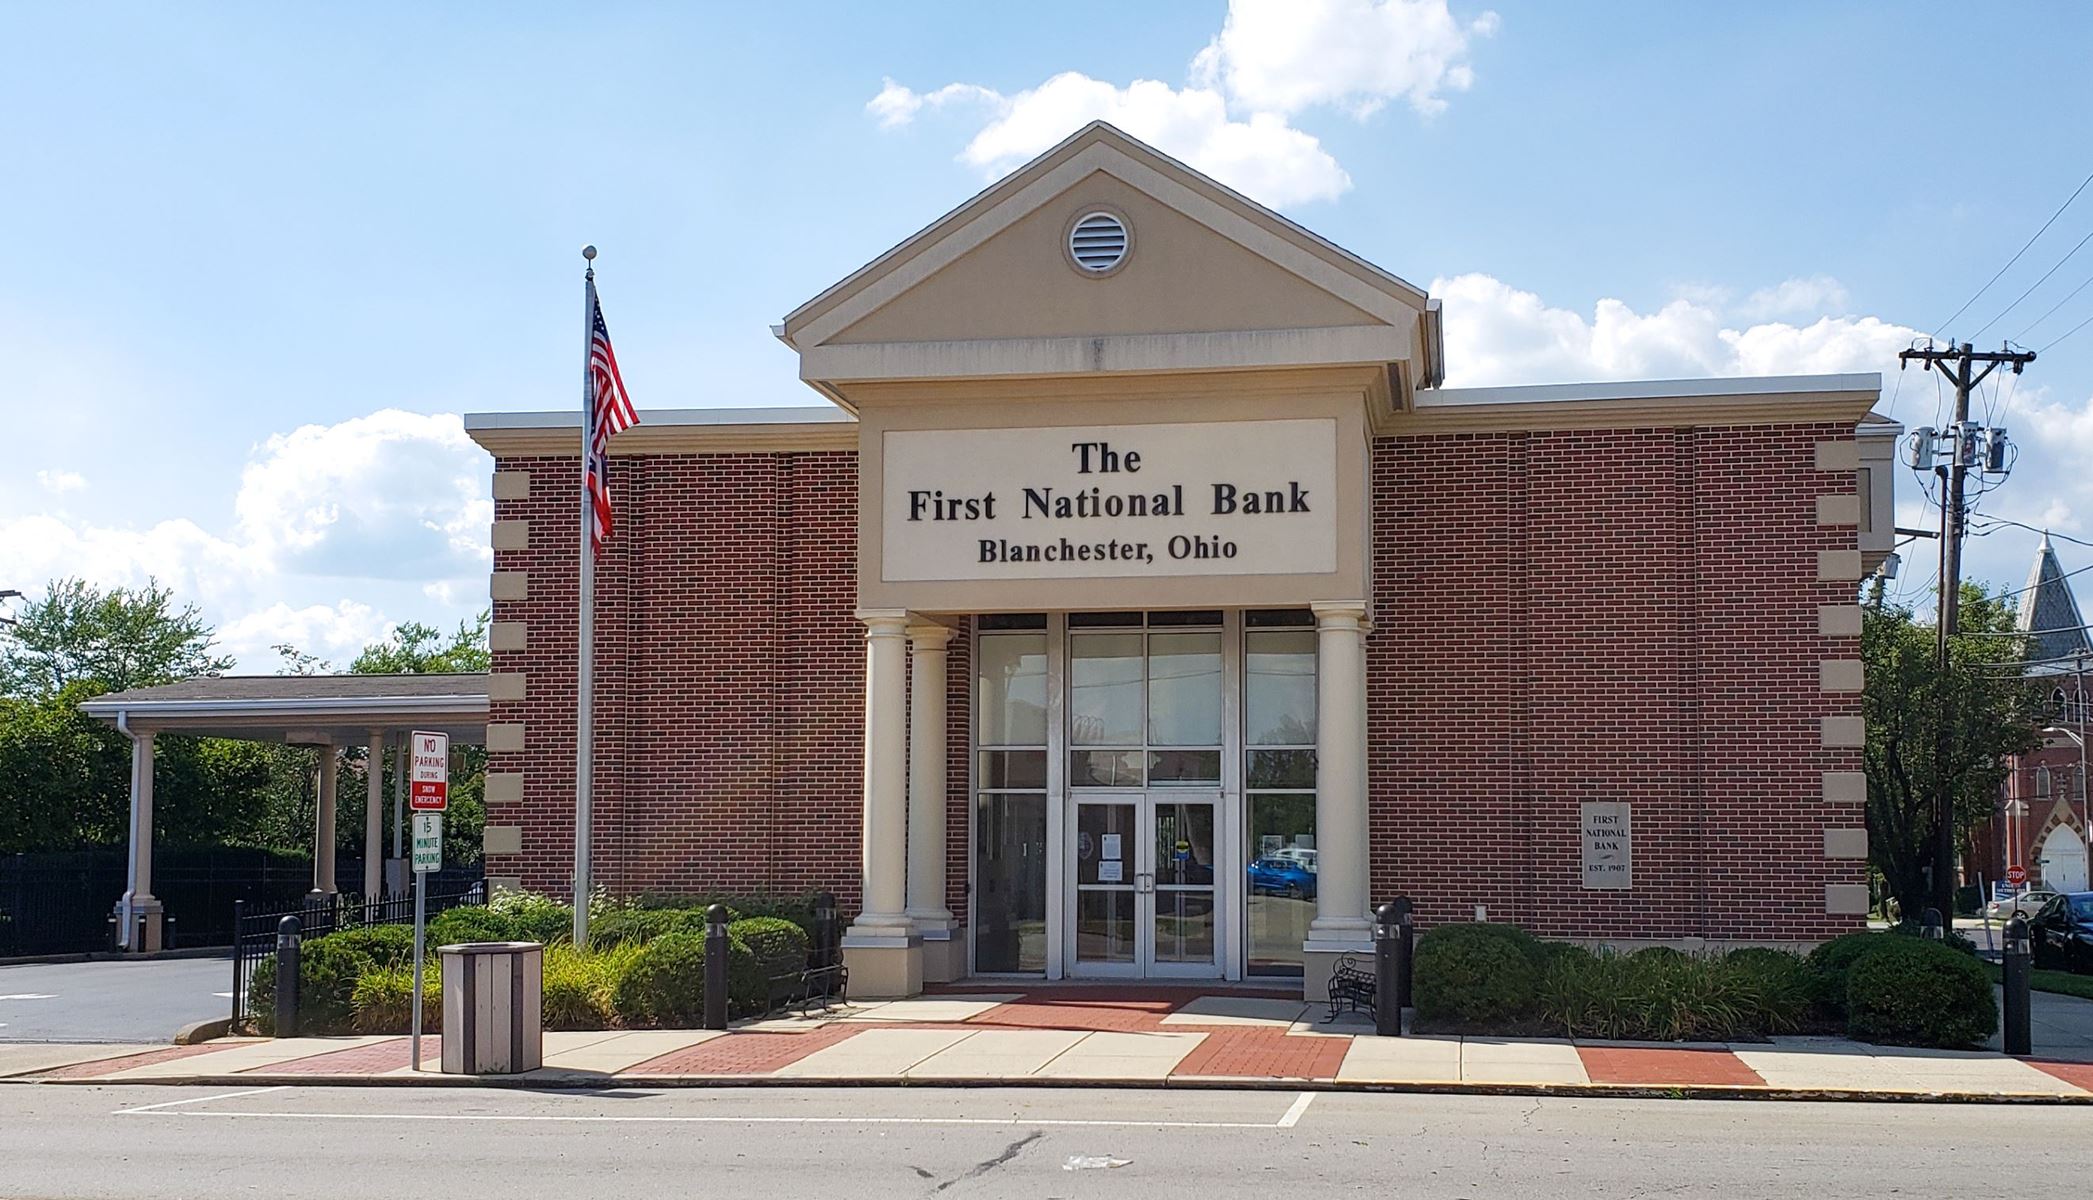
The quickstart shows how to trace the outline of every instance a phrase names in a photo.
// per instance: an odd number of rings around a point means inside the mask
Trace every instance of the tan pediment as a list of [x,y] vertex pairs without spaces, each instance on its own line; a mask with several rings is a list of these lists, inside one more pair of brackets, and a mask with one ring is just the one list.
[[[1106,125],[1096,122],[790,314],[779,335],[800,353],[802,378],[849,409],[852,383],[1369,365],[1385,367],[1395,391],[1430,385],[1438,376],[1437,306],[1425,293]],[[1105,274],[1085,273],[1068,255],[1071,224],[1095,211],[1123,219],[1131,244],[1123,264]]]

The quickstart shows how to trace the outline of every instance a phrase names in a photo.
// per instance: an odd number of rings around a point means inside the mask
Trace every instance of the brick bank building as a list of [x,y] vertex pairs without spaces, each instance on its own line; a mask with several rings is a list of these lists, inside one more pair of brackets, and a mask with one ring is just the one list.
[[[1809,942],[1858,927],[1865,905],[1857,582],[1888,548],[1891,426],[1869,418],[1879,379],[1865,374],[1445,390],[1440,306],[1422,291],[1104,125],[1092,125],[800,307],[776,328],[826,409],[652,411],[610,447],[618,530],[597,567],[594,879],[614,893],[835,890],[851,918],[844,947],[861,994],[902,994],[963,976],[1297,979],[1315,996],[1337,955],[1367,946],[1370,905],[1406,893],[1426,924],[1488,916],[1561,937],[1682,944]],[[579,417],[565,413],[474,415],[467,430],[494,458],[493,668],[487,730],[487,872],[537,889],[564,890],[573,868]]]

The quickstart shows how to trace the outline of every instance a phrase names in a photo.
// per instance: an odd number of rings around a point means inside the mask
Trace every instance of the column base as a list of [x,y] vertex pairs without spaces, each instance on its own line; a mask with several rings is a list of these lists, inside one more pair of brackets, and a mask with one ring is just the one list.
[[948,920],[936,923],[918,922],[917,929],[922,939],[924,981],[928,983],[945,983],[957,981],[965,976],[967,963],[966,945],[963,927]]
[[863,929],[854,926],[842,937],[841,946],[844,964],[849,973],[849,993],[853,999],[900,999],[921,994],[924,978],[924,942],[922,936],[910,928],[895,929],[881,925]]
[[[129,953],[150,953],[165,949],[165,915],[163,903],[151,895],[133,899],[131,907],[131,918],[136,936],[133,944],[129,946]],[[113,911],[119,926],[123,921],[125,912],[120,899]],[[119,945],[123,944],[122,930],[119,930]]]
[[1356,940],[1344,939],[1312,938],[1303,945],[1303,999],[1312,1002],[1327,1002],[1329,981],[1342,957],[1347,954],[1353,954],[1355,965],[1367,970],[1373,970],[1373,943],[1368,936]]

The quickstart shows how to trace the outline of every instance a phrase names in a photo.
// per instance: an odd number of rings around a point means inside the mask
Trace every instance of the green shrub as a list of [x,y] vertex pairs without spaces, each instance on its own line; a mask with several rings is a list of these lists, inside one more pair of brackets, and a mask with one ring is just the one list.
[[1619,1039],[1725,1041],[1757,1038],[1798,1027],[1808,1009],[1809,996],[1799,958],[1778,953],[1696,957],[1667,947],[1627,954],[1557,954],[1539,985],[1537,1008],[1548,1029],[1564,1036]]
[[590,930],[591,948],[641,944],[666,932],[678,931],[703,933],[703,915],[693,918],[689,910],[671,909],[620,908],[609,911],[599,918],[592,919]]
[[779,975],[798,972],[804,969],[810,944],[807,933],[791,921],[777,917],[749,917],[732,923],[729,928],[730,936],[738,939],[748,947],[765,979]]
[[1513,926],[1490,923],[1459,923],[1432,927],[1417,938],[1413,962],[1413,998],[1419,1019],[1471,1026],[1508,1027],[1536,1016],[1542,961],[1546,954],[1537,938]]
[[1967,1046],[1988,1039],[1997,1027],[1998,1014],[1990,979],[1976,959],[1926,939],[1887,938],[1854,961],[1848,977],[1846,1001],[1849,1034],[1859,1039],[1886,1044],[1943,1047]]
[[[1976,942],[1960,931],[1951,928],[1943,931],[1942,942],[1951,948],[1975,956],[1977,952]],[[1889,932],[1896,935],[1925,939],[1924,927],[1916,921],[1905,921],[1891,927]]]
[[[376,968],[359,977],[352,993],[351,1029],[364,1034],[398,1034],[408,1030],[411,1024],[412,964]],[[441,1032],[442,1006],[441,973],[432,962],[425,965],[423,984],[423,1033]]]
[[682,932],[667,932],[639,946],[611,988],[612,1009],[620,1021],[631,1026],[688,1026],[702,1020],[705,965],[705,942],[703,936]]
[[1827,1014],[1841,1020],[1845,1019],[1849,977],[1857,960],[1885,943],[1883,935],[1869,932],[1841,935],[1818,946],[1807,956],[1806,963],[1813,1000]]
[[487,906],[487,911],[503,919],[509,932],[505,940],[534,941],[549,945],[555,942],[571,941],[574,916],[572,907],[544,895],[518,890],[498,892]]
[[387,924],[358,927],[329,934],[306,945],[322,941],[365,954],[379,967],[411,961],[413,952],[413,928],[411,924]]
[[578,952],[569,942],[547,947],[543,963],[542,1014],[545,1029],[609,1029],[614,1023],[613,989],[642,947],[635,945]]
[[431,950],[444,945],[478,942],[516,941],[514,924],[503,914],[481,906],[459,906],[429,919],[426,931],[426,946]]
[[[302,942],[300,950],[299,1034],[306,1035],[340,1032],[348,1028],[353,990],[358,977],[377,968],[376,961],[352,940],[337,940],[341,935],[329,935]],[[256,963],[248,984],[249,1025],[266,1037],[275,1034],[276,963],[273,953]]]

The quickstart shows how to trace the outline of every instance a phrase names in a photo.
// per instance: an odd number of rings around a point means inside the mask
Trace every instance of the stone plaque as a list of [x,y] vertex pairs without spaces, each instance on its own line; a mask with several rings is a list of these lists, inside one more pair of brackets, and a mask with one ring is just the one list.
[[1624,802],[1585,802],[1581,806],[1583,885],[1586,889],[1628,889],[1632,887],[1632,838],[1631,805]]

